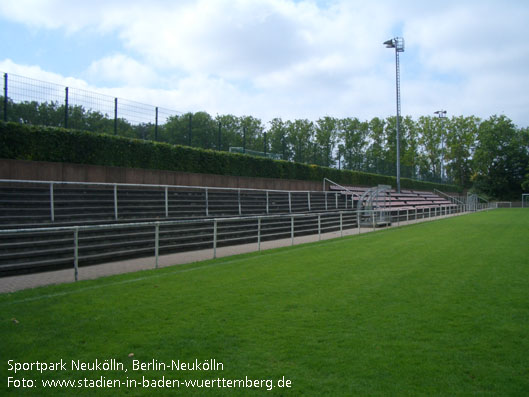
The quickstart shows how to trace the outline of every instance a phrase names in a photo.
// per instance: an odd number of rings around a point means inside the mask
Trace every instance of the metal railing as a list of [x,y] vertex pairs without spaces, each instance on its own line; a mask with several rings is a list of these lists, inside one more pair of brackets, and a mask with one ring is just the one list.
[[[237,199],[238,215],[242,217],[243,213],[244,197],[240,194],[243,192],[256,192],[264,194],[262,198],[265,205],[262,212],[270,215],[271,193],[279,193],[284,195],[286,201],[288,197],[288,213],[293,213],[293,195],[306,197],[306,201],[302,204],[307,207],[309,212],[312,210],[311,205],[311,196],[318,196],[325,201],[325,210],[340,209],[339,197],[343,196],[345,210],[348,206],[347,197],[342,195],[338,192],[302,191],[291,191],[266,189],[215,187],[172,185],[138,184],[118,183],[78,182],[20,180],[0,179],[0,184],[17,185],[41,185],[46,186],[49,191],[49,218],[54,223],[56,216],[56,186],[65,186],[104,187],[112,190],[113,209],[114,219],[118,220],[120,216],[120,201],[118,195],[119,189],[132,188],[153,189],[163,191],[164,216],[169,219],[170,192],[180,190],[204,192],[204,208],[205,216],[210,216],[210,192],[237,192]],[[351,201],[351,210],[353,204]]]
[[[74,281],[78,280],[79,261],[82,257],[79,252],[79,236],[81,232],[90,231],[101,231],[115,229],[151,228],[153,247],[147,249],[155,259],[154,267],[158,268],[161,245],[162,228],[169,226],[182,225],[208,225],[213,230],[208,236],[207,244],[212,250],[212,258],[217,258],[217,250],[219,242],[225,245],[236,245],[250,241],[257,243],[256,249],[260,252],[263,239],[276,240],[289,235],[291,244],[294,245],[296,236],[309,235],[317,235],[319,241],[324,233],[334,232],[342,236],[345,229],[356,229],[358,234],[371,230],[375,231],[378,226],[375,220],[379,218],[381,210],[364,211],[361,216],[372,220],[371,225],[361,224],[355,221],[360,214],[354,210],[304,214],[292,214],[200,219],[146,222],[139,222],[120,224],[109,224],[18,229],[0,230],[0,235],[13,235],[49,232],[53,233],[62,232],[71,233],[72,242],[71,249],[73,259]],[[442,207],[432,207],[427,209],[383,210],[390,221],[388,226],[398,226],[468,212],[466,206],[449,205]],[[251,221],[249,232],[243,236],[235,233],[229,229],[221,230],[221,226]],[[273,228],[268,230],[263,228],[263,224],[272,220],[280,220],[284,222],[281,231]],[[193,243],[185,242],[179,247],[190,247]],[[139,256],[145,256],[146,249],[142,249]],[[494,207],[483,205],[482,210]],[[181,231],[181,233],[188,233],[190,229]]]

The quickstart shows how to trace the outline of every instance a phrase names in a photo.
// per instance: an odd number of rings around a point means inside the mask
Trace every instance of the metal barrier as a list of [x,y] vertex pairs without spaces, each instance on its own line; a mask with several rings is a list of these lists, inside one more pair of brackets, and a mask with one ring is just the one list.
[[[127,223],[123,224],[112,224],[0,230],[0,235],[15,235],[29,233],[62,232],[71,233],[72,243],[70,247],[73,258],[74,280],[78,281],[78,274],[80,255],[79,236],[81,232],[118,229],[151,228],[149,242],[149,247],[138,249],[140,256],[154,256],[155,260],[154,268],[158,268],[158,262],[161,248],[168,247],[165,237],[162,245],[163,234],[172,232],[163,229],[172,226],[189,224],[190,228],[178,231],[184,234],[189,233],[191,237],[183,236],[188,240],[195,238],[207,240],[199,243],[182,240],[180,244],[176,243],[179,237],[169,237],[172,248],[192,247],[196,244],[201,245],[206,245],[213,249],[212,258],[216,258],[219,243],[226,245],[237,245],[250,242],[257,243],[257,250],[261,251],[261,244],[264,239],[271,240],[290,238],[290,244],[294,245],[296,236],[316,235],[319,241],[324,233],[334,232],[342,236],[346,229],[356,229],[358,234],[371,230],[375,231],[378,226],[375,221],[380,215],[381,210],[367,211],[362,215],[371,217],[372,221],[371,227],[362,227],[357,221],[358,211],[352,210],[303,214],[292,214],[201,219]],[[452,205],[438,208],[395,210],[384,210],[391,223],[385,226],[398,226],[467,212],[467,208],[462,205],[457,207]],[[208,225],[210,229],[192,228],[201,225]],[[240,233],[241,225],[248,230],[244,233]],[[193,237],[193,232],[199,231],[198,237]],[[235,225],[230,230],[230,224]]]
[[271,193],[282,194],[285,205],[288,199],[288,213],[296,212],[293,195],[297,195],[298,206],[302,205],[304,210],[311,211],[316,206],[311,207],[311,197],[321,199],[321,211],[324,203],[325,210],[335,210],[348,207],[347,196],[343,195],[338,192],[318,191],[288,191],[282,190],[242,188],[214,187],[171,185],[137,184],[84,182],[41,181],[27,180],[18,180],[0,179],[0,184],[19,185],[42,185],[47,186],[49,193],[49,219],[54,223],[56,219],[56,186],[104,187],[112,190],[113,210],[114,221],[120,219],[120,201],[117,193],[127,188],[141,188],[146,190],[163,192],[163,217],[170,218],[170,192],[182,190],[203,192],[204,215],[208,217],[212,215],[210,196],[212,192],[237,192],[237,205],[238,211],[235,215],[243,216],[244,199],[240,193],[244,192],[262,194],[263,208],[259,213],[271,214]]

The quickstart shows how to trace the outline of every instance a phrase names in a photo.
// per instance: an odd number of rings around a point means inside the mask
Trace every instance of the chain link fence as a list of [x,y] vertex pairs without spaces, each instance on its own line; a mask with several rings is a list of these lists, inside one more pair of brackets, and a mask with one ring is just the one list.
[[[247,128],[238,126],[241,131],[233,131],[203,112],[186,114],[177,111],[110,96],[72,87],[46,82],[13,74],[3,73],[3,91],[0,95],[1,104],[0,113],[1,120],[28,124],[67,128],[118,135],[125,137],[159,141],[208,149],[229,151],[278,159],[295,160],[295,156],[288,156],[272,153],[267,145],[267,131],[253,132],[251,143],[247,142]],[[392,176],[396,174],[396,163],[378,159],[372,162],[364,156],[360,161],[343,163],[338,159],[338,168]],[[453,183],[447,178],[442,178],[432,173],[420,172],[419,167],[401,164],[401,177],[439,183]],[[318,159],[316,144],[313,144],[315,155],[306,154],[307,159],[296,160],[325,166]]]

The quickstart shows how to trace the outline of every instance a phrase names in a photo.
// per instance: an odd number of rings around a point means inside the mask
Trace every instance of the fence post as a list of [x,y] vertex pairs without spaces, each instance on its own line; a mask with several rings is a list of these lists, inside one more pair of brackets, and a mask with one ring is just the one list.
[[78,282],[78,256],[79,258],[78,251],[78,238],[79,228],[77,225],[74,229],[74,280]]
[[213,232],[213,256],[214,260],[216,258],[217,242],[217,219],[214,219]]
[[168,196],[168,188],[166,185],[165,190],[165,215],[167,219],[169,216]]
[[322,215],[318,214],[318,239],[320,242],[321,238],[321,216]]
[[266,194],[266,214],[269,214],[269,192],[267,189]]
[[261,251],[261,219],[262,218],[258,217],[258,247],[258,251]]
[[67,87],[65,87],[65,118],[64,127],[67,128],[68,128],[68,121],[69,103],[69,88]]
[[328,200],[327,195],[328,197],[327,190],[325,193],[325,210],[328,210]]
[[289,190],[288,194],[289,204],[289,213],[292,213],[292,208],[291,197],[291,193]]
[[294,243],[294,218],[295,217],[291,216],[291,244],[293,247]]
[[158,141],[158,116],[159,110],[157,106],[155,109],[155,138],[154,136],[155,141]]
[[310,196],[310,192],[307,192],[308,206],[309,213],[311,210],[311,203]]
[[115,98],[114,119],[114,135],[117,135],[118,125],[118,98]]
[[160,225],[158,221],[155,225],[155,267],[157,270],[159,263],[158,265],[159,253],[159,229]]
[[54,222],[55,220],[54,201],[54,184],[52,183],[50,183],[50,211],[51,221]]
[[343,214],[344,213],[340,212],[340,236],[343,237]]
[[238,190],[238,206],[239,216],[243,215],[242,214],[241,201],[241,196],[240,187]]
[[373,231],[375,231],[375,210],[372,210],[372,223]]
[[208,188],[205,188],[205,202],[206,212],[206,216],[209,216],[209,207],[208,192]]
[[397,227],[400,227],[400,210],[401,209],[397,210]]
[[338,193],[335,192],[335,209],[338,209]]
[[7,122],[8,120],[7,114],[8,100],[8,74],[6,73],[4,73],[4,105],[3,103],[4,111],[4,121]]
[[117,184],[114,184],[114,206],[115,220],[118,220],[118,203],[117,188]]

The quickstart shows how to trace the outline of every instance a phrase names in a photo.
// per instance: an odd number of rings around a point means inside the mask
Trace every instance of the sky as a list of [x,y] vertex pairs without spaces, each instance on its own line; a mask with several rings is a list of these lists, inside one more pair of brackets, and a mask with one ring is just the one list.
[[506,115],[519,127],[529,127],[529,0],[467,0],[435,2],[430,1],[354,0],[90,0],[2,0],[0,6],[0,71],[101,93],[182,112],[206,111],[211,115],[253,116],[267,122],[279,116],[282,120],[357,117],[362,120],[395,115],[395,52],[381,43],[394,37],[404,37],[405,51],[400,56],[402,114],[414,117],[433,115],[436,110],[446,110],[448,116],[479,116]]

